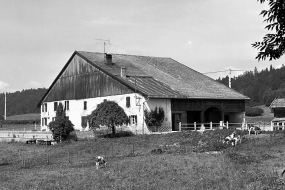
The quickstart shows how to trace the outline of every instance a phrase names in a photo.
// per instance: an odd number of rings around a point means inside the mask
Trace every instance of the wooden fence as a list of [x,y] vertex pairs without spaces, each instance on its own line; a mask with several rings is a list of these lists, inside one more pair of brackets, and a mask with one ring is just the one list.
[[211,123],[213,122],[207,123],[195,123],[197,122],[191,123],[179,123],[179,131],[183,131],[187,130],[198,131],[210,130],[219,129],[233,129],[248,130],[250,127],[255,126],[253,127],[258,127],[263,131],[264,131],[285,130],[285,121],[279,122],[274,122],[270,121],[272,122],[265,122],[247,123],[248,122],[240,123],[228,123],[230,122],[222,123],[224,122],[216,123]]

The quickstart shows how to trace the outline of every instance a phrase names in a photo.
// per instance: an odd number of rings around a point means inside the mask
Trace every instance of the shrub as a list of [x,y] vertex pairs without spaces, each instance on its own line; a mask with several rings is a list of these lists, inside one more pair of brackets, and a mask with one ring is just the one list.
[[261,116],[263,113],[263,109],[258,107],[246,107],[245,111],[245,115],[248,116]]
[[48,126],[51,131],[52,131],[54,140],[58,141],[57,142],[61,140],[66,140],[71,132],[74,131],[73,125],[69,119],[65,116],[65,111],[64,111],[62,103],[59,103],[56,113],[55,121],[50,122]]
[[89,115],[87,117],[89,123],[91,128],[94,130],[97,128],[100,128],[100,126],[106,126],[110,129],[112,129],[112,136],[115,136],[116,132],[116,126],[121,126],[129,123],[129,118],[126,114],[123,108],[119,106],[116,102],[112,101],[109,101],[105,100],[97,106],[97,108]]
[[159,107],[158,109],[157,107],[153,110],[151,110],[149,111],[145,109],[144,111],[145,121],[148,127],[156,126],[154,127],[156,127],[156,131],[158,131],[158,129],[162,124],[163,121],[165,117],[165,114],[163,108]]

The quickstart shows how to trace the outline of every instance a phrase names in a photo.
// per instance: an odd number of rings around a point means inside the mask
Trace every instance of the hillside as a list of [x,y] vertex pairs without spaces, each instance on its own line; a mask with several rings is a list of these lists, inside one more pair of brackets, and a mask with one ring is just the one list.
[[[18,91],[11,93],[7,93],[7,116],[18,115],[33,113],[40,113],[40,108],[37,107],[37,105],[47,89],[43,88],[39,88],[37,89],[30,89],[19,91]],[[0,119],[3,119],[4,111],[4,107],[5,97],[3,92],[1,95],[0,93]]]
[[[266,70],[258,71],[256,67],[254,71],[246,72],[242,75],[235,77],[231,80],[232,82],[232,88],[237,91],[247,96],[251,99],[250,101],[250,105],[260,105],[264,104],[268,107],[272,101],[276,98],[285,98],[285,69],[284,64],[280,69],[276,69],[271,66],[268,70],[268,68],[264,69]],[[228,86],[228,77],[224,78],[216,80]]]
[[7,120],[40,120],[40,114],[38,113],[30,113],[29,114],[25,114],[17,115],[9,116],[8,115]]

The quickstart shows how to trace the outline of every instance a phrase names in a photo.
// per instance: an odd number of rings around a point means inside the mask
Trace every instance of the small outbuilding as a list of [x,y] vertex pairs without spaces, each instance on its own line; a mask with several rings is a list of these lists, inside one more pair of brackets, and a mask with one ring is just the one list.
[[271,103],[270,107],[273,111],[274,115],[274,119],[272,121],[275,123],[281,123],[284,127],[285,117],[285,98],[277,98]]

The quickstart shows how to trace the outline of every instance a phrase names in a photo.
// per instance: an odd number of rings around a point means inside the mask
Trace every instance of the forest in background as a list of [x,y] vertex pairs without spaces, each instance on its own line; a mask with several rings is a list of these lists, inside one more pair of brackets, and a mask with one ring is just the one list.
[[[6,110],[7,108],[6,114],[7,116],[24,114],[33,113],[40,113],[40,108],[37,107],[37,105],[47,90],[46,88],[39,88],[37,89],[28,89],[20,91],[13,92],[11,93],[7,92],[6,97]],[[4,113],[5,97],[4,93],[0,93],[0,120],[4,119],[3,118]]]
[[[267,68],[263,70],[259,71],[255,67],[254,71],[248,71],[243,74],[238,76],[231,79],[232,84],[232,88],[238,92],[247,96],[250,98],[249,105],[251,106],[264,105],[269,106],[275,98],[285,98],[285,68],[283,64],[281,68],[275,69],[271,65],[269,69]],[[40,108],[37,107],[37,105],[47,90],[46,88],[39,88],[37,89],[26,89],[21,91],[17,91],[12,93],[7,93],[7,116],[26,114],[33,113],[40,113]],[[0,93],[0,120],[4,119],[3,118],[4,112],[4,93]],[[227,77],[217,79],[217,81],[227,86],[228,86],[229,79],[227,75]]]
[[[238,76],[231,79],[231,84],[232,88],[238,92],[247,96],[250,98],[249,105],[252,106],[263,105],[270,106],[271,102],[276,98],[285,98],[285,68],[283,64],[281,68],[275,69],[271,65],[269,69],[267,68],[263,70],[259,71],[255,67],[254,71],[248,71],[243,74]],[[228,76],[228,77],[216,79],[218,81],[227,86],[228,86],[229,80]]]

